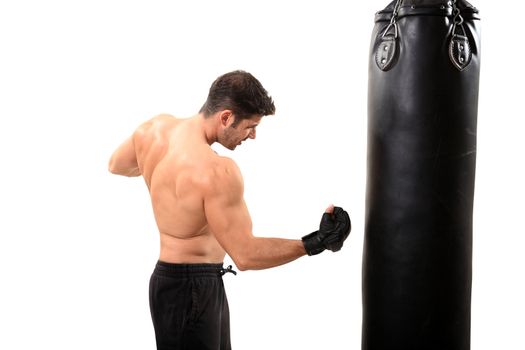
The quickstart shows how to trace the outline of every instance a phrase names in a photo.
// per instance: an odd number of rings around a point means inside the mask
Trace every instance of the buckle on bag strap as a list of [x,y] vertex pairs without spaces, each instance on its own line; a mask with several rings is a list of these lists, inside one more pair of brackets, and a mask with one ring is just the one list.
[[390,22],[384,30],[377,45],[375,56],[375,60],[377,65],[382,71],[386,71],[392,68],[397,52],[398,25],[397,22],[398,13],[402,0],[397,0],[393,10],[392,15]]
[[458,0],[453,0],[452,7],[453,5],[453,24],[449,46],[449,56],[452,63],[460,72],[465,69],[471,61],[472,56],[472,52],[470,46],[463,23],[463,17],[462,17],[459,9],[456,4]]

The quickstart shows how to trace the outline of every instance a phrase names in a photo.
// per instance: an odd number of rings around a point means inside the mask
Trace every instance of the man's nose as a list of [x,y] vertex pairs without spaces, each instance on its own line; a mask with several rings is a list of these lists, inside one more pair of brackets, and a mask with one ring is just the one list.
[[256,137],[256,130],[254,129],[252,130],[251,130],[248,136],[251,139],[255,139]]

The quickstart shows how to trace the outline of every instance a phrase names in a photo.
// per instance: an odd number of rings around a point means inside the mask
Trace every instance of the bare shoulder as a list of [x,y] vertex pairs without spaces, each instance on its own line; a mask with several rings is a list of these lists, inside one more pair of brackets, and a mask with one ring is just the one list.
[[177,123],[181,120],[169,114],[160,114],[153,117],[139,125],[136,130],[134,134],[140,135],[146,133],[151,130],[155,128],[161,128],[171,123]]
[[233,179],[242,180],[242,177],[240,169],[233,159],[232,159],[228,157],[221,156],[217,156],[218,158],[218,166],[217,170],[219,171],[223,171],[225,176],[233,178]]
[[233,159],[226,157],[216,155],[212,161],[213,165],[209,169],[206,194],[210,196],[223,195],[236,197],[243,194],[244,186],[242,175],[240,169]]

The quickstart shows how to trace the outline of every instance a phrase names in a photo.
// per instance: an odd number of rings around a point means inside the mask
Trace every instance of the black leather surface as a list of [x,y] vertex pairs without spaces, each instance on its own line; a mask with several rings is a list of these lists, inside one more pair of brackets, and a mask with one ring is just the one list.
[[461,71],[452,63],[449,54],[452,26],[452,12],[445,1],[404,1],[399,14],[408,13],[408,7],[415,5],[427,10],[427,14],[399,15],[396,59],[385,72],[377,64],[377,51],[381,41],[381,34],[389,23],[393,4],[377,14],[370,47],[368,111],[368,154],[365,238],[363,260],[363,331],[362,348],[366,350],[399,350],[470,349],[470,315],[472,264],[472,217],[475,173],[477,113],[480,58],[479,18],[476,10],[464,1],[458,1],[458,6],[466,11],[463,24],[469,44],[470,63]]
[[[406,16],[419,15],[452,16],[452,0],[402,0],[400,6],[398,16],[401,18]],[[479,19],[479,12],[476,8],[466,1],[458,1],[457,6],[465,19]],[[386,8],[376,13],[376,21],[390,21],[390,20],[396,1],[392,1]]]

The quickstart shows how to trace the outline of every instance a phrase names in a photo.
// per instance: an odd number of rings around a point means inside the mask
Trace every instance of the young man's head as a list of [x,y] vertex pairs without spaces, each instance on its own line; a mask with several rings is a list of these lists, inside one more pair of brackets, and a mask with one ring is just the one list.
[[223,75],[217,78],[210,87],[209,93],[206,101],[199,112],[204,114],[207,117],[219,111],[229,109],[235,115],[237,124],[240,120],[253,117],[254,115],[265,116],[275,114],[275,107],[272,99],[259,81],[254,76],[247,72],[238,70]]
[[233,149],[243,141],[249,138],[255,138],[255,128],[258,124],[263,116],[272,115],[275,113],[275,107],[272,99],[259,81],[254,76],[249,73],[237,70],[223,75],[215,80],[210,88],[207,100],[199,111],[206,118],[216,114],[223,126],[221,130],[218,134],[218,142],[230,149]]

